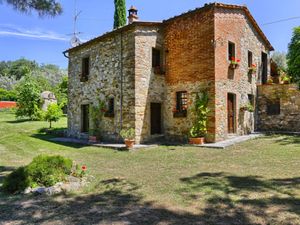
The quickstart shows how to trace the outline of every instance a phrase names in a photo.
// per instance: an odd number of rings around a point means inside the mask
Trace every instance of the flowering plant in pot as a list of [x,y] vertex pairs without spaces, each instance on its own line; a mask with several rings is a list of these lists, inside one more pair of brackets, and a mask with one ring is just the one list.
[[132,148],[135,142],[135,129],[131,128],[127,129],[122,129],[120,133],[121,136],[124,140],[125,144],[127,148]]
[[207,91],[203,92],[196,95],[196,98],[194,104],[194,108],[193,106],[192,111],[194,113],[195,117],[194,123],[189,133],[190,133],[189,143],[192,144],[203,144],[205,140],[205,136],[207,133],[207,123],[209,110],[208,107],[208,102],[209,100]]
[[230,63],[229,67],[232,69],[234,69],[238,68],[240,61],[241,60],[234,58],[236,57],[231,57]]
[[254,108],[252,104],[248,103],[248,104],[242,106],[240,109],[242,111],[254,112]]
[[283,85],[284,84],[289,84],[291,79],[290,78],[288,75],[284,75],[282,78]]
[[255,74],[257,70],[257,66],[254,64],[252,64],[249,68],[249,73],[251,74]]

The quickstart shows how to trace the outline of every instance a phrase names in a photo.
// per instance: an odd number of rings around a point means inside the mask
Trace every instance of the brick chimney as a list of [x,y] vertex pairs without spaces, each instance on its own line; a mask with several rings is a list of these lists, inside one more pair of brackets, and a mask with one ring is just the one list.
[[134,22],[139,20],[138,14],[137,16],[138,11],[134,6],[130,6],[132,7],[128,10],[129,14],[128,19],[128,24],[132,24]]

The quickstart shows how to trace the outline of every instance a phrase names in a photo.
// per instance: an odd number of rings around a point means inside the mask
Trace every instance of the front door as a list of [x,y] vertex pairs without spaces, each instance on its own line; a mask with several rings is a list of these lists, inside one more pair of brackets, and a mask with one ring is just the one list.
[[266,84],[268,79],[268,55],[266,53],[262,52],[262,79],[261,77],[262,84]]
[[227,107],[228,123],[228,133],[235,133],[235,95],[233,94],[228,94],[227,101]]
[[159,103],[151,103],[151,135],[157,134],[161,134],[161,104]]

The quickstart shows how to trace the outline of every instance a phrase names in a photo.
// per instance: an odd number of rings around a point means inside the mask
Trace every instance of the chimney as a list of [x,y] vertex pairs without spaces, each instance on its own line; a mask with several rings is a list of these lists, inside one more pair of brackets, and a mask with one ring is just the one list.
[[128,24],[132,24],[134,22],[139,20],[139,18],[137,14],[138,10],[133,6],[130,6],[132,7],[128,10],[129,14],[128,19]]

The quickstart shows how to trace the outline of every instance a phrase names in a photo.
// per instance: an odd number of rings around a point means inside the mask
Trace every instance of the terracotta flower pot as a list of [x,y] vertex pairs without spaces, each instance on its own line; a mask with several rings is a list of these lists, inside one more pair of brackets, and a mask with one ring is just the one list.
[[95,136],[89,136],[89,142],[94,143],[98,142],[97,141],[97,137]]
[[134,140],[126,139],[125,138],[125,142],[126,148],[133,148],[135,141]]
[[205,143],[205,138],[203,137],[200,137],[196,138],[189,138],[189,144],[196,145],[201,145]]

